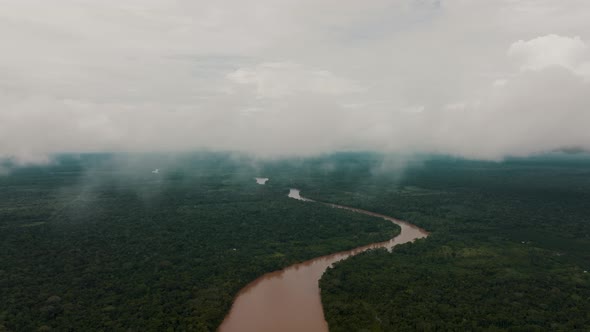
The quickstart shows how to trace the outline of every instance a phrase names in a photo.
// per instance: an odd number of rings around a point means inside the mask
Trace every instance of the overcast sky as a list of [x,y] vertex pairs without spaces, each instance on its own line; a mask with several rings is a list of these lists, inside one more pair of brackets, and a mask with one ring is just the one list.
[[522,156],[565,147],[590,148],[590,0],[221,0],[130,0],[108,1],[84,0],[0,0],[0,155],[23,163],[46,160],[52,153],[111,151],[181,151],[207,149],[253,152],[262,155],[301,155],[344,150],[447,153],[472,158],[498,159],[510,155]]

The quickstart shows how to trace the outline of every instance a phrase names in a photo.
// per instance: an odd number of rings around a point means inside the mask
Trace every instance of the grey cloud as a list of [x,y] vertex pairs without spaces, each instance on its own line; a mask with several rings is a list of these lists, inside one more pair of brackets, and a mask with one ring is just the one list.
[[124,0],[116,4],[73,0],[8,0],[0,10],[0,38],[5,42],[0,58],[0,155],[22,163],[47,161],[51,154],[64,152],[183,151],[199,149],[231,150],[268,156],[301,155],[356,149],[406,153],[447,153],[476,158],[499,159],[509,155],[525,155],[567,147],[590,148],[590,138],[585,132],[589,119],[590,35],[590,4],[585,0],[521,0],[471,1],[377,0],[364,3],[354,0],[313,0],[207,1]]

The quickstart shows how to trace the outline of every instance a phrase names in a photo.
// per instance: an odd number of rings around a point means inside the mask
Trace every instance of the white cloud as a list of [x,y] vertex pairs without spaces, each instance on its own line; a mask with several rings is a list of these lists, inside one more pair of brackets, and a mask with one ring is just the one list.
[[411,105],[413,106],[409,106],[402,108],[402,111],[408,113],[412,113],[417,114],[415,113],[420,113],[424,112],[425,108],[425,106],[421,105]]
[[579,77],[562,68],[557,67],[539,71],[530,71],[514,77],[507,88],[485,94],[477,107],[467,108],[471,111],[455,116],[449,114],[443,117],[441,128],[447,128],[451,130],[435,133],[440,151],[451,151],[455,154],[477,158],[499,159],[507,155],[526,155],[549,151],[569,146],[580,146],[589,149],[590,133],[585,127],[590,121],[587,96],[590,92],[590,86]]
[[10,156],[23,161],[42,161],[53,152],[188,150],[204,148],[244,151],[268,155],[317,153],[345,149],[438,152],[497,159],[510,154],[524,155],[553,149],[561,145],[590,148],[587,134],[590,76],[590,3],[586,0],[500,0],[496,1],[376,0],[368,2],[353,0],[263,0],[252,2],[232,0],[207,1],[125,0],[114,3],[71,0],[7,0],[0,9],[0,38],[4,43],[0,58],[0,157]]
[[275,62],[271,63],[261,63],[254,67],[241,68],[227,75],[227,78],[234,83],[245,85],[252,85],[255,89],[256,93],[259,98],[279,98],[304,92],[309,93],[333,95],[340,95],[352,93],[362,92],[363,90],[357,83],[349,79],[341,78],[326,70],[312,70],[304,68],[302,65],[290,62]]
[[498,79],[494,81],[493,84],[494,87],[501,87],[505,86],[508,82],[508,80],[506,79]]
[[538,71],[553,66],[560,66],[566,68],[574,73],[584,76],[588,74],[587,69],[590,64],[590,47],[579,36],[571,37],[566,37],[552,34],[539,37],[526,41],[520,40],[512,44],[508,50],[508,54],[513,57],[518,59],[522,63],[520,67],[523,70],[533,70]]

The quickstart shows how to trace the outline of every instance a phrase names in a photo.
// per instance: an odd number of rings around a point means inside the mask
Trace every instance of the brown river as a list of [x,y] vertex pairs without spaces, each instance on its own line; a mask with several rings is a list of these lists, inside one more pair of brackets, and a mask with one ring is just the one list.
[[[402,232],[391,240],[372,244],[345,251],[324,256],[290,266],[282,270],[265,274],[254,281],[241,290],[235,300],[229,313],[219,328],[219,332],[280,332],[300,331],[313,332],[328,331],[328,326],[323,313],[318,282],[325,270],[334,263],[360,253],[369,249],[384,248],[391,250],[394,246],[428,236],[428,232],[408,223],[387,216],[364,210],[332,204],[324,203],[332,207],[344,209],[388,220],[400,226]],[[290,189],[289,197],[300,200],[314,202],[301,196],[298,189]]]

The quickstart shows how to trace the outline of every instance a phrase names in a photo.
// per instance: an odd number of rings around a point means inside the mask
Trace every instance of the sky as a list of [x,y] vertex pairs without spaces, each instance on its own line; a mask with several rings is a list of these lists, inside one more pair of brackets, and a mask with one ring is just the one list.
[[590,1],[586,0],[243,0],[131,0],[109,1],[79,0],[0,0],[0,157],[24,164],[48,161],[53,154],[91,152],[145,152],[211,150],[235,151],[264,156],[312,155],[329,152],[359,150],[392,153],[439,153],[471,158],[497,160],[510,156],[525,156],[565,148],[590,149]]

